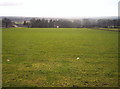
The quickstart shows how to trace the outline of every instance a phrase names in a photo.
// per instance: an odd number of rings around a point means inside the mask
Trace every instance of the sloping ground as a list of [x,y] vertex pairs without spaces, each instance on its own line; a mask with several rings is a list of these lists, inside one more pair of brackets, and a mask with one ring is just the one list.
[[[3,62],[3,87],[71,87],[75,86],[84,87],[113,87],[117,86],[118,82],[118,33],[113,31],[107,31],[91,29],[79,28],[25,28],[6,28],[8,29],[3,29],[3,56],[2,54]],[[79,59],[76,58],[79,57]]]

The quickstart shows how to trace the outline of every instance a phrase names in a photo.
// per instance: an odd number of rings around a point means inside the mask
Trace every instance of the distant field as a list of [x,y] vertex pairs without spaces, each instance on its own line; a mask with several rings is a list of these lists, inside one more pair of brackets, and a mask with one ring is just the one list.
[[[113,87],[117,86],[118,82],[118,57],[118,32],[112,31],[96,30],[94,29],[80,28],[29,28],[10,28],[6,29],[3,29],[3,56],[2,54],[3,60],[3,87],[19,87],[23,86],[30,87],[71,87],[75,86],[84,87]],[[79,57],[79,59],[76,58]]]

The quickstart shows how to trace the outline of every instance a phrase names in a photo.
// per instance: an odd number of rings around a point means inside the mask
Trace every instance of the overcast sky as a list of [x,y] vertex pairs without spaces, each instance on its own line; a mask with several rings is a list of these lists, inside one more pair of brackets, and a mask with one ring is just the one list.
[[118,14],[118,4],[119,0],[0,0],[0,16],[15,16],[38,17],[90,17],[88,16],[92,17],[107,16],[117,16]]

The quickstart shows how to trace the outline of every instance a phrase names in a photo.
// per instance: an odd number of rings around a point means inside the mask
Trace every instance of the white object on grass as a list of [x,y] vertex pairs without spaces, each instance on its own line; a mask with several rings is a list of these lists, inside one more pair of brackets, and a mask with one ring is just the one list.
[[11,60],[7,59],[8,62]]
[[76,58],[79,59],[79,57]]

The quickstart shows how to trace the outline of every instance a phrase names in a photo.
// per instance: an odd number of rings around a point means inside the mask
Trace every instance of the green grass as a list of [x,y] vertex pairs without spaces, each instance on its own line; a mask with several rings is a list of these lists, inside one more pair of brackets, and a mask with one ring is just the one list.
[[120,29],[116,28],[98,28],[98,29],[111,31],[119,31]]
[[14,22],[17,24],[23,24],[25,22]]
[[[118,82],[117,83],[118,77],[118,65],[117,67],[118,61],[118,32],[110,31],[97,30],[93,29],[81,28],[57,28],[59,29],[53,28],[6,28],[8,29],[3,29],[3,56],[2,54],[3,60],[3,87],[19,87],[23,86],[36,87],[72,87],[73,85],[81,87],[113,87],[117,86]],[[79,57],[80,59],[78,60],[75,58]],[[6,61],[9,59],[11,61]]]

